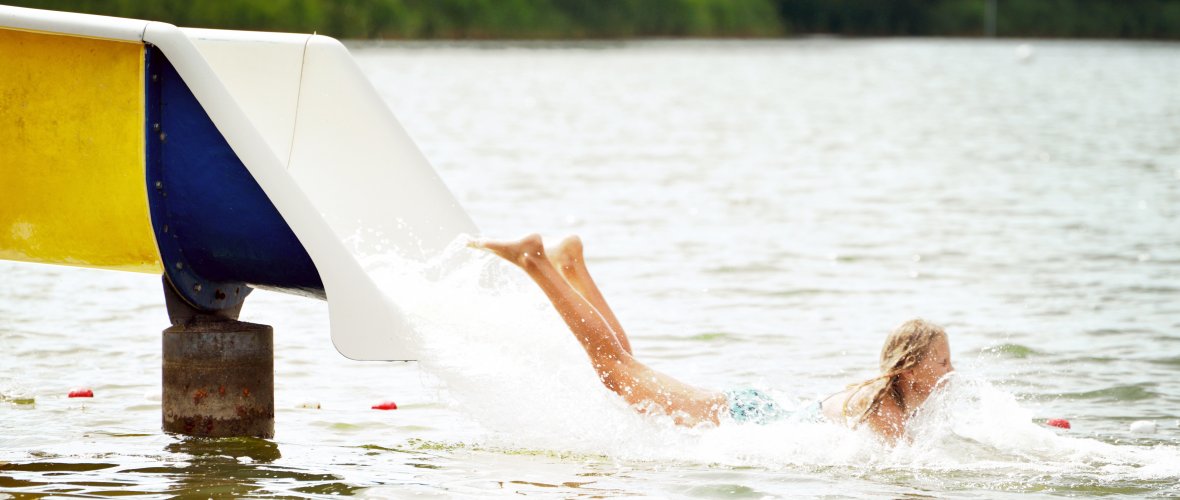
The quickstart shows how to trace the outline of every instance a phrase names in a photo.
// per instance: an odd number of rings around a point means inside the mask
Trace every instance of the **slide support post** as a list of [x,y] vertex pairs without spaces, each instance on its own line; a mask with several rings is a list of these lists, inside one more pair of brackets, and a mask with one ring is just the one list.
[[163,331],[162,410],[163,431],[197,437],[249,437],[272,438],[274,434],[274,409],[273,328],[269,326],[237,321],[243,303],[231,308],[215,311],[202,311],[187,303],[176,291],[168,276],[163,276],[163,285],[166,304],[172,326]]

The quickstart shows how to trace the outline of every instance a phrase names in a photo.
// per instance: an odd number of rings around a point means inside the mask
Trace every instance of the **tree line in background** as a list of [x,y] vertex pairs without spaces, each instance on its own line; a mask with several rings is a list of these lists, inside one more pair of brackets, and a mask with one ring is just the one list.
[[435,39],[563,39],[653,37],[769,37],[823,33],[856,36],[977,36],[983,34],[989,1],[995,6],[995,28],[997,36],[1139,38],[1180,39],[1180,0],[216,0],[0,0],[13,5],[163,21],[182,26],[271,31],[316,32],[340,38]]

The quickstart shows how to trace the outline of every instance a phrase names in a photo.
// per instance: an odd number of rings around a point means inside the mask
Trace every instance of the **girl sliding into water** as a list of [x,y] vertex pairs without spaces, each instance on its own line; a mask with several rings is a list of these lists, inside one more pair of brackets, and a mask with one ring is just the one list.
[[740,422],[765,423],[785,419],[800,421],[842,423],[854,427],[864,424],[891,442],[904,435],[908,421],[915,411],[928,397],[942,377],[952,371],[947,335],[941,327],[919,319],[908,321],[897,328],[887,338],[880,357],[881,376],[857,384],[795,412],[786,411],[765,393],[750,389],[719,392],[689,385],[651,368],[634,358],[628,337],[591,277],[583,259],[582,242],[575,236],[567,238],[554,251],[546,252],[540,236],[534,234],[514,242],[479,241],[471,243],[473,247],[485,249],[522,268],[543,291],[585,350],[602,383],[640,411],[663,411],[681,425],[694,426],[704,423],[719,424],[725,417]]

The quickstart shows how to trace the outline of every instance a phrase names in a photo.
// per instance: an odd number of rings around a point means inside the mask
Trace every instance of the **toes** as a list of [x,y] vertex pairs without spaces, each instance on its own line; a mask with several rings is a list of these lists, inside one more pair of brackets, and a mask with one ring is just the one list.
[[578,236],[573,235],[564,239],[558,246],[556,250],[556,254],[554,260],[558,261],[564,265],[568,266],[582,259],[582,242]]
[[540,236],[535,233],[519,240],[507,242],[486,240],[473,240],[468,242],[469,247],[488,251],[510,261],[521,264],[532,258],[544,258],[545,254]]

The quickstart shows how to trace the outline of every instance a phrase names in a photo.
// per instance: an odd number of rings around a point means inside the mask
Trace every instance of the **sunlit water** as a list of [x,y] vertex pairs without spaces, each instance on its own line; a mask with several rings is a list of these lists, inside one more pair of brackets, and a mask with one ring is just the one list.
[[[515,270],[457,245],[424,270],[378,254],[368,260],[383,286],[419,326],[418,363],[361,363],[343,359],[330,347],[324,303],[260,292],[251,296],[242,319],[276,326],[276,439],[194,440],[160,433],[160,332],[167,324],[157,277],[0,262],[0,495],[262,495],[476,496],[520,493],[537,496],[768,497],[995,497],[1020,494],[1180,496],[1180,164],[1180,45],[1147,43],[1065,42],[959,41],[818,40],[770,42],[660,42],[625,44],[356,46],[353,53],[470,214],[488,236],[582,234],[591,268],[630,335],[637,355],[661,370],[703,387],[762,387],[794,406],[873,374],[882,337],[896,324],[919,315],[947,326],[958,373],[919,415],[910,440],[895,449],[838,426],[788,423],[684,430],[632,411],[597,383],[585,356],[537,291]],[[75,385],[94,388],[94,399],[65,398]],[[1042,426],[1047,418],[1069,418],[1069,432]],[[1155,433],[1130,433],[1131,422],[1154,421]],[[368,407],[389,398],[401,409],[384,413]]]

